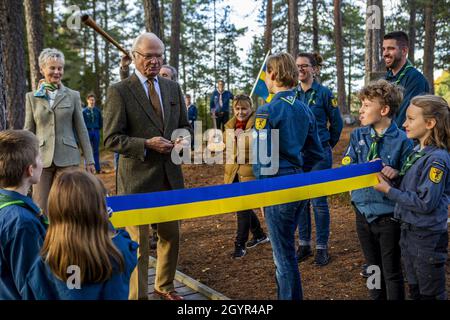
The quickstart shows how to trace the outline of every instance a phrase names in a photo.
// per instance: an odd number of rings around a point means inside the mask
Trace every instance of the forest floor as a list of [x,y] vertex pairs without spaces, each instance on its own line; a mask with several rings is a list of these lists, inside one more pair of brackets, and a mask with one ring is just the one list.
[[[275,270],[270,242],[248,250],[246,255],[241,259],[235,260],[231,258],[236,230],[236,218],[234,213],[185,220],[181,223],[181,239],[178,270],[188,275],[232,299],[276,299]],[[329,249],[331,260],[327,266],[319,267],[313,265],[313,257],[299,264],[305,300],[359,300],[369,299],[365,278],[360,277],[361,266],[364,262],[355,228],[355,215],[351,207],[348,192],[329,197],[329,203],[331,219]],[[183,165],[183,170],[186,188],[223,184],[223,165],[203,165]],[[111,194],[115,194],[115,176],[112,153],[103,152],[102,157],[103,168],[107,173],[98,175],[105,183]],[[338,144],[334,149],[334,167],[339,166],[343,154],[348,144],[351,127],[346,127]],[[447,291],[450,292],[450,264],[447,260]],[[260,219],[265,231],[267,230],[262,215]],[[314,224],[313,226],[313,239],[315,239]]]

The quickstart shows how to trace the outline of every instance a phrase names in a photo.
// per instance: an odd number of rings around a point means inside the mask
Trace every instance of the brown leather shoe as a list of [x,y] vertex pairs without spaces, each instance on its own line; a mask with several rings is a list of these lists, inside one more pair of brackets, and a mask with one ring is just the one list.
[[158,295],[162,300],[184,300],[184,298],[182,296],[178,295],[176,291],[166,292],[167,293],[160,292],[156,290],[154,290],[154,294]]

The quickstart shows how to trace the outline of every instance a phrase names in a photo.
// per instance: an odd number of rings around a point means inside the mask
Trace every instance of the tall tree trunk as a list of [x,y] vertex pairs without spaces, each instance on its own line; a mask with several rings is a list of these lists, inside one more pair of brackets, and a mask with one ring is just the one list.
[[266,15],[266,22],[264,36],[264,52],[267,53],[272,47],[272,29],[273,9],[273,1],[271,0],[267,0]]
[[313,0],[312,2],[313,8],[312,19],[313,17],[313,26],[312,24],[313,30],[313,51],[318,53],[320,52],[319,43],[319,30],[318,19],[317,4],[317,0]]
[[4,65],[3,56],[4,55],[3,48],[3,39],[2,41],[3,36],[4,35],[0,34],[0,131],[4,130],[8,127],[6,127],[7,123],[6,105],[5,80]]
[[54,5],[54,0],[50,0],[50,13],[51,17],[50,22],[50,31],[52,36],[54,36],[55,28],[55,22]]
[[288,0],[288,51],[295,59],[298,53],[299,41],[299,32],[298,9],[298,0]]
[[424,16],[425,24],[425,31],[424,54],[424,62],[423,67],[424,75],[428,82],[430,86],[430,93],[434,94],[434,74],[433,76],[434,69],[434,60],[435,38],[435,29],[433,12],[434,2],[432,1],[427,1],[425,7],[425,12]]
[[46,8],[47,0],[41,0],[40,3],[40,15],[42,19],[42,21],[45,21],[47,15]]
[[[185,54],[187,47],[186,49],[185,40],[182,34],[182,42],[183,44],[181,48],[181,55],[180,53],[181,58],[182,74],[183,84],[182,88],[184,93],[187,93],[187,76],[186,67]],[[179,74],[180,76],[180,73]]]
[[368,0],[366,12],[367,16],[366,18],[365,41],[365,82],[366,84],[384,74],[384,62],[381,51],[382,41],[384,34],[384,26],[383,7],[382,0]]
[[[104,63],[103,68],[104,90],[105,93],[108,88],[110,83],[110,66],[109,68],[110,62],[110,45],[108,41],[104,41],[105,46],[104,47]],[[104,0],[104,26],[105,30],[109,29],[108,25],[109,15],[108,4],[108,0]],[[98,103],[98,105],[101,105],[101,101],[102,101],[101,97],[97,97]]]
[[384,61],[382,58],[382,54],[381,50],[384,33],[383,4],[383,0],[373,0],[373,4],[381,10],[379,11],[380,17],[380,28],[372,29],[373,36],[372,37],[372,49],[373,53],[372,58],[372,63],[373,71],[379,72],[384,70]]
[[38,63],[38,59],[39,55],[43,48],[43,26],[41,14],[41,7],[40,0],[25,0],[24,3],[26,24],[27,38],[29,61],[30,69],[31,89],[34,90],[37,88],[37,85],[42,76],[41,76],[39,67]]
[[214,75],[214,83],[216,84],[218,80],[217,75],[217,58],[216,39],[217,35],[216,20],[216,0],[213,0],[213,47],[213,53]]
[[25,63],[24,25],[23,4],[21,1],[16,1],[0,0],[0,33],[3,41],[4,47],[3,57],[5,77],[4,78],[6,90],[6,101],[7,119],[8,127],[14,129],[22,129],[24,124],[25,114],[25,98],[26,88]]
[[352,82],[352,56],[353,52],[352,47],[352,41],[351,30],[350,33],[348,44],[349,45],[348,64],[348,81],[347,88],[348,86],[347,95],[347,104],[350,110],[351,102]]
[[337,80],[338,100],[338,104],[340,107],[343,115],[350,115],[350,110],[346,103],[345,83],[344,72],[343,44],[342,29],[341,2],[341,0],[334,0],[334,30],[336,53],[336,64]]
[[416,0],[408,0],[409,10],[409,22],[408,26],[409,30],[409,48],[408,57],[410,61],[414,64],[415,56],[414,57],[415,53],[416,31],[416,19],[417,5]]
[[[161,0],[160,5],[160,24],[161,36],[161,40],[164,42],[162,43],[166,43],[165,34],[165,12],[164,8],[165,4],[165,0]],[[166,47],[165,45],[164,58],[164,63],[168,63],[166,61]]]
[[160,14],[159,1],[157,0],[145,0],[143,1],[144,5],[145,21],[146,30],[155,34],[161,39],[162,39],[161,23]]
[[179,64],[180,42],[181,27],[182,11],[181,5],[182,6],[181,0],[172,0],[172,11],[171,32],[171,36],[170,59],[170,65],[177,69],[178,72]]
[[[99,48],[97,35],[97,32],[93,31],[94,41],[94,68],[95,82],[95,86],[94,90],[96,98],[96,102],[100,99],[101,95],[101,76],[100,69]],[[96,0],[92,0],[93,15],[93,19],[97,22]]]

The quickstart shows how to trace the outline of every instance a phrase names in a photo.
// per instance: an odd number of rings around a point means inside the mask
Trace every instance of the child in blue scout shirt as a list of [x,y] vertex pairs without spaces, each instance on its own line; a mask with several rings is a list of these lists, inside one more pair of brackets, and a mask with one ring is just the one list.
[[25,279],[31,267],[34,260],[39,254],[45,235],[46,229],[39,209],[27,195],[31,186],[39,181],[43,166],[39,152],[39,145],[38,140],[32,132],[21,130],[7,130],[0,132],[0,242],[0,299],[19,300],[23,298],[21,289],[25,283]]
[[28,274],[23,291],[24,298],[32,300],[55,299],[71,300],[128,299],[130,275],[137,263],[137,244],[131,240],[127,232],[123,230],[115,231],[110,224],[105,201],[105,189],[101,182],[93,175],[83,171],[69,171],[61,174],[55,181],[50,191],[48,203],[49,228],[42,248],[41,255],[37,258]]
[[103,126],[103,121],[100,109],[95,106],[95,95],[90,93],[87,97],[87,106],[83,110],[83,116],[88,133],[93,153],[95,164],[96,173],[101,173],[100,159],[99,154],[100,136],[100,132]]
[[[379,80],[370,84],[361,90],[358,95],[362,103],[359,113],[362,127],[356,129],[351,133],[350,144],[342,161],[344,165],[359,163],[365,163],[377,159],[381,159],[384,166],[382,172],[391,179],[397,178],[400,170],[412,148],[412,141],[407,138],[405,133],[400,129],[392,119],[402,99],[401,88],[384,80]],[[356,223],[357,233],[366,262],[369,266],[373,265],[379,267],[382,275],[381,288],[370,289],[371,297],[375,300],[385,299],[394,300],[404,299],[404,285],[401,267],[401,257],[399,244],[400,232],[400,225],[393,217],[395,202],[387,199],[384,194],[370,187],[352,191],[351,198],[356,214]]]
[[384,175],[379,175],[380,183],[374,188],[384,193],[390,200],[396,202],[395,211],[395,217],[401,220],[401,236],[400,245],[411,299],[447,299],[446,286],[446,269],[448,238],[448,207],[450,196],[450,111],[448,103],[441,97],[430,95],[413,97],[407,111],[404,126],[409,138],[418,140],[419,144],[408,157],[399,174],[404,177],[399,187],[395,187],[390,184]]
[[[341,115],[331,91],[326,87],[317,82],[314,77],[323,60],[319,54],[314,53],[300,53],[297,57],[296,62],[299,72],[299,85],[297,91],[297,98],[309,107],[312,111],[315,117],[317,123],[319,136],[324,150],[324,159],[317,164],[312,170],[319,170],[330,169],[332,166],[332,148],[338,143],[343,126]],[[297,253],[299,262],[302,262],[312,255],[311,246],[311,223],[310,204],[313,208],[316,228],[316,247],[315,264],[319,266],[323,266],[329,263],[328,246],[330,219],[330,215],[327,201],[327,197],[319,197],[308,201],[298,226],[300,244]]]
[[[259,108],[256,113],[255,125],[254,154],[256,154],[256,163],[253,168],[255,176],[259,179],[283,175],[302,173],[304,164],[311,167],[322,160],[323,149],[317,135],[317,127],[310,115],[306,106],[296,98],[294,89],[298,79],[298,71],[293,57],[286,53],[280,53],[268,57],[265,82],[270,93],[274,94],[272,100]],[[294,233],[301,213],[304,209],[306,201],[298,201],[289,203],[265,207],[265,218],[272,244],[278,290],[278,298],[284,300],[301,300],[303,296],[300,275],[296,255],[295,237]],[[302,153],[307,145],[309,156],[304,159]],[[279,135],[279,141],[272,141],[272,133],[276,136],[277,131]],[[268,155],[270,162],[266,164],[261,155]],[[272,146],[275,151],[279,151],[277,155],[272,152]]]

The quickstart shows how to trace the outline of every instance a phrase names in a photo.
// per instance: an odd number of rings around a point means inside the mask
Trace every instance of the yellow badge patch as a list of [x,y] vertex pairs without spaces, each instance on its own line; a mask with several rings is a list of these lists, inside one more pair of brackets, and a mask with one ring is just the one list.
[[255,128],[258,130],[264,129],[266,125],[267,121],[267,119],[265,118],[256,118],[255,121]]
[[440,169],[435,167],[431,167],[430,171],[429,172],[429,179],[433,182],[437,184],[438,183],[441,181],[443,175],[443,171]]
[[342,160],[342,164],[345,165],[349,165],[352,161],[351,157],[349,156],[345,156]]
[[333,98],[332,101],[332,105],[335,109],[338,105],[338,103],[337,98]]

